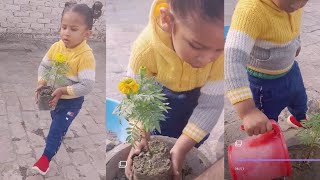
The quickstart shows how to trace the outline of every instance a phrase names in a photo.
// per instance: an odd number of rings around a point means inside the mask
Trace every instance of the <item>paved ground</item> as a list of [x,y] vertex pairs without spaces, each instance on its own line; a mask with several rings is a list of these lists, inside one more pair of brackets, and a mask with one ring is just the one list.
[[[107,59],[106,80],[107,84],[106,91],[107,97],[112,98],[117,100],[121,100],[121,96],[117,89],[117,84],[121,78],[125,76],[130,53],[130,48],[132,43],[147,24],[149,11],[152,1],[148,0],[140,1],[139,5],[136,1],[126,0],[108,0],[107,3],[107,36]],[[222,156],[223,150],[223,117],[221,117],[215,129],[210,133],[212,134],[209,139],[200,149],[209,159],[213,164],[218,156]],[[113,139],[115,136],[109,135],[109,140]],[[115,144],[111,142],[107,140],[107,144]],[[216,148],[220,149],[217,155]]]
[[[307,90],[309,101],[309,108],[314,111],[319,110],[318,100],[319,102],[319,95],[320,83],[316,83],[320,81],[318,74],[320,64],[319,60],[320,50],[320,13],[318,10],[320,7],[320,3],[315,1],[310,1],[305,8],[304,16],[303,16],[301,40],[302,42],[302,49],[299,56],[297,57],[304,80],[305,86]],[[239,140],[247,137],[245,133],[240,131],[239,127],[241,123],[236,114],[233,107],[231,105],[228,100],[225,100],[225,148],[231,143],[232,143],[239,139]],[[281,127],[285,137],[287,141],[287,146],[293,145],[299,142],[296,136],[297,131],[288,127],[284,121],[288,115],[288,111],[284,110],[280,116],[279,123]],[[237,0],[225,0],[225,24],[228,25],[230,24],[231,18]],[[226,179],[229,179],[229,172],[225,167]],[[225,150],[225,156],[228,154]],[[224,165],[227,165],[226,161]]]
[[80,113],[71,126],[64,140],[60,150],[51,163],[51,168],[46,176],[34,175],[30,169],[35,162],[41,155],[43,151],[45,143],[44,139],[47,135],[51,120],[48,111],[38,111],[34,102],[34,90],[36,86],[37,76],[37,68],[44,54],[51,44],[47,42],[32,42],[28,41],[12,42],[5,42],[1,41],[0,46],[0,154],[0,180],[40,180],[44,179],[49,180],[74,180],[85,179],[90,180],[105,179],[105,109],[105,43],[89,43],[93,49],[97,63],[97,82],[93,93],[86,97],[84,105]]

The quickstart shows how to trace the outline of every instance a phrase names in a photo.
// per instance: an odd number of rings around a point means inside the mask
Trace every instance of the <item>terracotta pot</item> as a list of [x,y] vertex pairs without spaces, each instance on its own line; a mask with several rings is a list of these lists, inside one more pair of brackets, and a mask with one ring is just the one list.
[[[131,145],[129,144],[121,144],[116,147],[110,151],[107,152],[106,157],[106,180],[122,179],[124,173],[124,169],[123,168],[119,168],[119,162],[122,161],[126,161],[127,158],[131,149]],[[209,161],[198,149],[194,148],[187,154],[187,156],[185,162],[187,166],[189,166],[192,170],[190,175],[185,178],[187,179],[193,179],[198,176],[202,173],[211,165]],[[151,139],[156,139],[163,142],[166,142],[170,150],[172,148],[176,141],[176,140],[177,139],[168,137],[162,136],[152,136]]]

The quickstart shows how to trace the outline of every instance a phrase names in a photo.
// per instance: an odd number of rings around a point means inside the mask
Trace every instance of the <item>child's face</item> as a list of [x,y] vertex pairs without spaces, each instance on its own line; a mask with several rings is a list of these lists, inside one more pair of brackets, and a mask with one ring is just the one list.
[[175,17],[168,12],[167,17],[165,17],[165,10],[161,11],[162,23],[162,29],[172,34],[172,41],[174,49],[178,56],[189,64],[195,68],[200,68],[204,67],[211,62],[217,59],[219,55],[223,52],[224,46],[224,30],[223,19],[220,23],[218,20],[215,22],[210,22],[194,17],[181,20],[179,18]]
[[276,5],[281,9],[289,13],[293,12],[305,6],[308,1],[309,0],[273,0]]
[[85,22],[85,17],[84,17],[80,14],[76,12],[69,11],[64,14],[62,18],[61,23],[60,35],[62,40],[67,48],[74,48],[85,40],[88,39],[91,34],[91,32],[87,27],[86,23]]
[[216,59],[223,51],[224,47],[223,27],[223,23],[210,23],[200,20],[186,23],[184,23],[181,21],[175,22],[173,29],[172,38],[173,44],[175,51],[179,57],[188,63],[195,68],[201,68],[205,66]]

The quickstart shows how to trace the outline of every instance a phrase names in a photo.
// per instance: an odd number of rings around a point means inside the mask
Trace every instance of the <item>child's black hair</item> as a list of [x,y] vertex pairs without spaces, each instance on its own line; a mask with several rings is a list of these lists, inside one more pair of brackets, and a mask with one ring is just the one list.
[[65,3],[65,7],[62,13],[62,18],[65,13],[70,11],[79,13],[85,17],[85,22],[88,28],[88,29],[92,30],[92,27],[94,23],[94,20],[98,19],[101,16],[102,12],[101,10],[103,5],[100,1],[96,1],[91,8],[86,4],[78,4],[75,2],[67,2]]
[[180,17],[185,18],[191,15],[193,17],[197,16],[203,19],[208,21],[217,20],[222,20],[223,22],[224,16],[224,0],[168,0],[174,14],[178,15]]

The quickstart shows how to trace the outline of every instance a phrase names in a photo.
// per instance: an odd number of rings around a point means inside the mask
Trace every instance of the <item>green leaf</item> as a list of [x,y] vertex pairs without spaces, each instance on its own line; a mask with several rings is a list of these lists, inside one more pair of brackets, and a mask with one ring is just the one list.
[[158,123],[155,124],[155,128],[160,134],[161,132],[160,124]]

